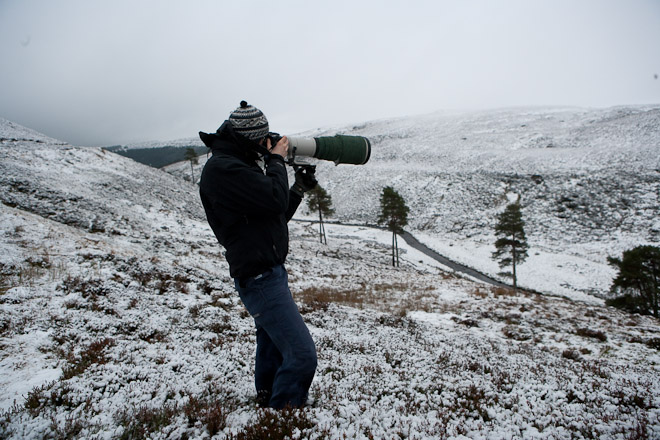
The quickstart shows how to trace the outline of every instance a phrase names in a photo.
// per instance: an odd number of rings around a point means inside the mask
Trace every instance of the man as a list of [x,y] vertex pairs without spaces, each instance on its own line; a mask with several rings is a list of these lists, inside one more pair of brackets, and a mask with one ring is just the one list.
[[[300,407],[305,404],[317,363],[316,350],[310,334],[292,297],[284,264],[288,249],[288,222],[301,202],[304,191],[312,189],[317,183],[313,174],[302,169],[296,171],[296,183],[289,189],[285,164],[289,143],[285,136],[274,145],[270,142],[268,121],[260,110],[242,101],[239,106],[214,134],[200,133],[200,138],[214,153],[204,167],[200,183],[200,194],[208,221],[219,242],[226,250],[226,258],[240,298],[255,322],[257,342],[255,369],[255,383],[259,405],[280,409],[287,406]],[[259,164],[263,160],[264,170]]]

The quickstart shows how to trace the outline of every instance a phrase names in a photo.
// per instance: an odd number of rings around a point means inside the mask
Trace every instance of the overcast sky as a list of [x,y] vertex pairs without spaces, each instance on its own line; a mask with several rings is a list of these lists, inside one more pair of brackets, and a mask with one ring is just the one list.
[[431,0],[427,1],[349,0],[153,1],[141,0],[0,0],[0,116],[76,145],[114,145],[146,140],[169,140],[195,136],[198,131],[214,131],[243,98],[266,113],[272,130],[284,133],[450,109],[474,109],[535,105],[563,105],[593,107],[636,104],[660,104],[660,31],[660,0]]

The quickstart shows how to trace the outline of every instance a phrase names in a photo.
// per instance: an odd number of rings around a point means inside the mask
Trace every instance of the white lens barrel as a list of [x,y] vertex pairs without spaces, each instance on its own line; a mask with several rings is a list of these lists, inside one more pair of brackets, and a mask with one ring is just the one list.
[[312,157],[316,154],[317,148],[316,141],[314,138],[298,137],[288,137],[289,141],[289,158],[297,156],[301,156]]

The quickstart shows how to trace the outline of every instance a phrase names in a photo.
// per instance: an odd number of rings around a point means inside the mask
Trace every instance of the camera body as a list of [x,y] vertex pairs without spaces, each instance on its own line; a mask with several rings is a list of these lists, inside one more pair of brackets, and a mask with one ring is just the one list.
[[273,132],[269,132],[266,136],[266,139],[270,139],[271,143],[271,147],[273,147],[281,140],[283,136],[282,136],[278,133]]

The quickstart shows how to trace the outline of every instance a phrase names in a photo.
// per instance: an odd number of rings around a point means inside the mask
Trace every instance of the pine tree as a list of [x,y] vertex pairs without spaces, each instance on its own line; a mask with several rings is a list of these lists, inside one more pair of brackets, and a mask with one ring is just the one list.
[[408,224],[408,217],[409,209],[406,205],[402,196],[390,186],[384,188],[380,198],[381,212],[377,222],[380,224],[385,224],[388,230],[392,231],[392,263],[394,267],[399,267],[399,258],[397,234],[403,233],[403,227]]
[[498,221],[495,227],[495,232],[497,239],[495,243],[496,251],[492,253],[492,258],[498,262],[501,269],[512,265],[512,272],[503,272],[501,275],[512,277],[514,289],[517,289],[517,265],[525,261],[527,257],[528,246],[525,235],[524,228],[525,223],[522,218],[519,202],[508,205],[502,213],[498,215]]
[[194,174],[194,169],[193,165],[199,164],[198,163],[198,156],[193,147],[187,147],[184,156],[185,160],[190,161],[191,167],[191,180],[194,184],[195,183]]
[[607,301],[606,304],[634,312],[645,314],[651,314],[657,318],[660,317],[659,303],[660,299],[660,248],[655,246],[640,246],[624,252],[622,259],[608,257],[609,264],[617,268],[619,272],[611,287],[613,293],[623,293],[623,295]]
[[335,213],[332,207],[332,201],[329,195],[319,184],[307,193],[308,198],[307,203],[310,210],[319,212],[319,231],[321,243],[327,244],[327,240],[323,220],[323,216],[328,217]]

